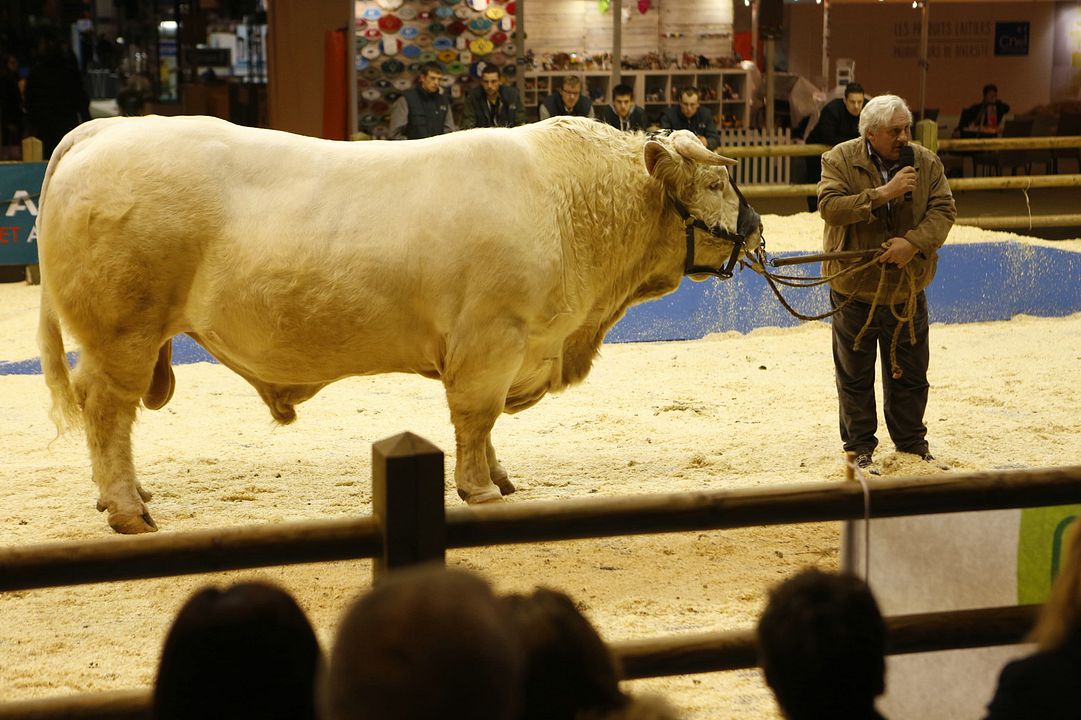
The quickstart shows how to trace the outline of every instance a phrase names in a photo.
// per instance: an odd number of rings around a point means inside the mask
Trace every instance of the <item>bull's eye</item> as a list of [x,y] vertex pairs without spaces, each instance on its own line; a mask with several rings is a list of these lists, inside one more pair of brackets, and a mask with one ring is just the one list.
[[718,181],[711,183],[708,187],[709,191],[717,192],[723,189],[723,182]]

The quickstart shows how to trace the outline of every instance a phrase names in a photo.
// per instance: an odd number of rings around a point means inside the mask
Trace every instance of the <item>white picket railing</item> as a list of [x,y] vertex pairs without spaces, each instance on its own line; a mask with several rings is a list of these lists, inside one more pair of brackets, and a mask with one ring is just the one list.
[[[732,170],[736,181],[742,185],[749,184],[789,184],[792,180],[791,168],[792,158],[787,156],[781,157],[741,158],[738,165]],[[720,133],[722,153],[724,148],[736,146],[784,145],[791,144],[791,128],[776,128],[770,133],[763,129],[740,129],[722,129]]]

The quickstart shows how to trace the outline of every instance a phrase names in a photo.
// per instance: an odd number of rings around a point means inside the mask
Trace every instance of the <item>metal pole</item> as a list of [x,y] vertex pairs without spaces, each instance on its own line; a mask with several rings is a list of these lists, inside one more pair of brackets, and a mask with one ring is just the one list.
[[828,91],[833,85],[830,81],[829,67],[830,59],[829,4],[830,0],[822,0],[823,17],[822,24],[822,64],[823,88]]
[[926,84],[926,79],[928,67],[928,40],[929,8],[930,0],[922,0],[921,11],[921,25],[920,46],[919,63],[920,67],[918,100],[919,116],[922,120],[925,116]]
[[774,127],[774,107],[775,103],[774,98],[774,57],[775,39],[770,35],[766,40],[766,90],[765,94],[766,110],[766,130],[768,134],[772,134]]
[[515,9],[515,29],[512,35],[516,48],[516,57],[514,61],[516,65],[515,78],[519,96],[519,102],[524,104],[525,98],[525,76],[526,72],[525,59],[525,39],[524,10],[525,0],[518,0]]
[[758,21],[758,0],[751,0],[751,56],[750,60],[757,65],[757,54],[760,47]]
[[612,49],[612,60],[611,75],[609,93],[609,100],[612,99],[611,93],[613,88],[621,82],[621,47],[622,25],[622,0],[616,0],[618,1],[609,7],[613,14]]

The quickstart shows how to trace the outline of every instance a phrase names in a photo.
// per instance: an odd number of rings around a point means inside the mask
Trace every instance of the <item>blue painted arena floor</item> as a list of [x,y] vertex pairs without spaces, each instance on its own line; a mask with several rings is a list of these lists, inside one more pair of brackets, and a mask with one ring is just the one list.
[[[1081,253],[1014,241],[945,245],[941,250],[937,276],[927,292],[931,322],[959,323],[1005,320],[1019,314],[1056,318],[1081,311]],[[606,338],[606,342],[641,342],[697,339],[710,334],[734,331],[745,333],[760,327],[789,327],[800,323],[780,305],[762,277],[745,270],[728,281],[709,280],[699,283],[685,279],[678,290],[669,296],[631,308]],[[781,288],[791,305],[805,315],[819,314],[829,309],[826,289]],[[174,338],[173,364],[216,362],[206,351],[185,334]],[[0,360],[0,374],[41,374],[40,360],[34,359]],[[817,264],[791,267],[791,274],[819,272]],[[783,257],[802,253],[777,253]],[[74,353],[69,353],[69,361],[74,362]]]

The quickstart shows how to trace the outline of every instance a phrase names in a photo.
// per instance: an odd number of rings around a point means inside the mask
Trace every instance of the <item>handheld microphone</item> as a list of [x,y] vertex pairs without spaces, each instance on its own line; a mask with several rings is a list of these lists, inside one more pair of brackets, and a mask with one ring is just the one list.
[[[907,167],[914,167],[914,151],[911,145],[906,144],[900,148],[899,153],[898,170]],[[912,194],[911,191],[907,191],[904,195],[904,201],[911,202],[912,198]]]

